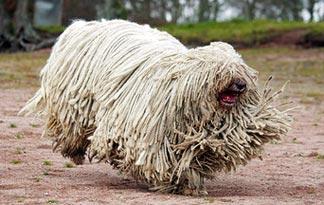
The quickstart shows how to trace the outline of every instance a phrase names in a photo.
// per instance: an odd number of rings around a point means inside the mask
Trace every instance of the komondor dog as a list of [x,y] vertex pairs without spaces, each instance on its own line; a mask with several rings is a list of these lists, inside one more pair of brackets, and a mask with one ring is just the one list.
[[204,187],[204,179],[212,179],[221,171],[227,172],[233,170],[239,165],[245,165],[251,158],[260,157],[263,144],[274,139],[278,139],[287,133],[291,119],[286,110],[281,112],[273,103],[281,90],[273,93],[267,82],[262,90],[257,87],[257,72],[245,64],[240,55],[227,43],[215,42],[203,47],[188,49],[176,39],[167,33],[152,28],[121,20],[103,21],[77,21],[67,28],[58,39],[46,64],[41,73],[41,87],[20,113],[35,113],[43,115],[47,119],[45,135],[54,139],[54,150],[59,150],[64,157],[69,157],[77,164],[81,164],[87,155],[91,159],[108,162],[115,168],[149,184],[153,190],[194,195],[207,193]]

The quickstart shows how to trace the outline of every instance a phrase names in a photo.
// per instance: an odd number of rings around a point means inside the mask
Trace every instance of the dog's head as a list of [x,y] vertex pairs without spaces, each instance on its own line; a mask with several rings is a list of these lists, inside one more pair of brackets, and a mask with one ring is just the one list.
[[268,84],[262,90],[257,84],[257,72],[244,63],[240,55],[229,44],[217,42],[208,46],[192,49],[183,55],[179,61],[174,61],[178,68],[173,70],[171,74],[178,80],[170,103],[175,106],[167,112],[173,117],[172,126],[174,130],[173,135],[169,135],[171,141],[180,161],[192,162],[185,165],[179,162],[178,175],[189,167],[196,167],[199,174],[210,177],[214,172],[223,170],[228,171],[233,169],[240,164],[245,164],[252,158],[260,156],[263,144],[273,139],[277,139],[287,133],[290,120],[289,116],[272,105],[278,93],[271,94]]
[[232,46],[226,43],[216,42],[209,45],[210,46],[199,47],[195,49],[191,49],[187,52],[178,56],[173,59],[169,60],[171,67],[168,79],[176,79],[177,83],[176,90],[173,91],[177,98],[177,107],[194,111],[193,113],[187,112],[187,115],[201,115],[199,111],[203,110],[210,114],[214,112],[226,114],[230,112],[230,110],[245,106],[249,98],[254,98],[258,91],[257,80],[257,76],[258,72],[248,66],[242,59],[240,55],[236,52]]

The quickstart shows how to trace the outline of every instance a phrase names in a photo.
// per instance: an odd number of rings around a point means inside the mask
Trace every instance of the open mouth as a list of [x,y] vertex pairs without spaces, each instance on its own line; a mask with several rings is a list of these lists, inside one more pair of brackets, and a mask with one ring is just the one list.
[[227,106],[231,106],[235,105],[238,100],[239,94],[239,93],[229,91],[225,91],[221,93],[220,92],[219,99],[222,105]]
[[246,85],[245,81],[239,79],[235,79],[224,91],[220,93],[218,97],[221,104],[222,105],[227,107],[231,107],[235,105],[239,99],[239,97],[246,89]]

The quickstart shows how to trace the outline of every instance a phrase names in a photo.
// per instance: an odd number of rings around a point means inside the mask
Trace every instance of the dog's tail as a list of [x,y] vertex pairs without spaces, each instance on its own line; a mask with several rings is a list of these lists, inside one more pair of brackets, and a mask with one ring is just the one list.
[[26,104],[18,113],[19,116],[27,116],[33,113],[36,113],[41,114],[40,112],[44,105],[44,100],[43,96],[41,92],[41,89],[39,89],[35,94]]

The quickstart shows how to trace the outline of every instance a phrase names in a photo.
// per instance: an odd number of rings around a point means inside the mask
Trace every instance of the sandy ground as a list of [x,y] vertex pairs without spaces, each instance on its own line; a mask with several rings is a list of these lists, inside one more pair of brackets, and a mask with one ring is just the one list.
[[219,176],[216,180],[207,182],[209,197],[191,197],[168,194],[162,194],[148,191],[146,186],[137,182],[132,179],[121,176],[106,164],[86,164],[76,167],[68,168],[70,164],[57,153],[52,153],[50,139],[41,138],[42,128],[42,123],[40,119],[20,117],[16,116],[17,112],[32,94],[32,90],[23,90],[19,89],[11,90],[5,89],[0,91],[0,137],[1,141],[0,148],[0,204],[268,204],[324,204],[324,159],[319,159],[320,153],[324,154],[324,105],[301,106],[300,110],[294,113],[296,120],[294,127],[287,137],[277,144],[268,144],[265,150],[264,161],[254,160],[246,166],[241,168],[235,173]]

